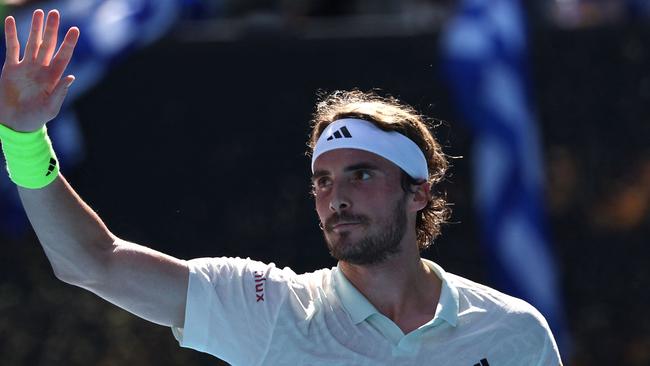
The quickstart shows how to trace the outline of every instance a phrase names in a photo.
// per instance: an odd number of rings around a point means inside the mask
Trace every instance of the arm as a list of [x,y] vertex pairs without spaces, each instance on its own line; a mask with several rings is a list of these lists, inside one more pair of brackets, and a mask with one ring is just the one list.
[[143,246],[121,240],[111,233],[97,215],[76,193],[61,174],[53,183],[41,189],[34,190],[19,187],[19,193],[25,210],[57,277],[63,281],[89,290],[101,297],[145,319],[162,325],[183,327],[188,271],[185,262]]
[[[143,318],[159,324],[171,326],[183,326],[188,274],[188,269],[185,262],[142,246],[122,240],[112,234],[97,215],[76,193],[60,174],[51,184],[39,189],[18,188],[25,210],[57,277],[62,280],[89,290],[101,297]],[[74,79],[72,75],[61,78],[70,59],[80,31],[74,27],[70,29],[56,55],[54,54],[59,23],[59,13],[52,10],[48,15],[44,35],[42,31],[44,14],[40,9],[34,13],[30,34],[26,46],[24,59],[18,61],[19,47],[14,18],[8,17],[5,22],[5,31],[7,46],[7,54],[0,81],[0,123],[16,131],[26,132],[38,130],[58,113],[68,88]]]

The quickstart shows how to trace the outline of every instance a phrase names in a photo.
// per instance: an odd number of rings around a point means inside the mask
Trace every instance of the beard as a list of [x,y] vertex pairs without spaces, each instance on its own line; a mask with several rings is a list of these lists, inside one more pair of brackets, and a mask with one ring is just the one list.
[[366,216],[350,214],[346,212],[333,214],[326,222],[323,228],[324,236],[331,256],[338,260],[357,265],[371,265],[383,262],[393,255],[400,252],[400,243],[406,231],[407,217],[405,208],[406,194],[394,207],[391,214],[388,218],[375,222],[376,231],[368,234],[355,242],[351,242],[350,232],[345,231],[338,233],[333,233],[333,226],[340,221],[346,221],[359,222],[364,228],[369,228],[370,221]]

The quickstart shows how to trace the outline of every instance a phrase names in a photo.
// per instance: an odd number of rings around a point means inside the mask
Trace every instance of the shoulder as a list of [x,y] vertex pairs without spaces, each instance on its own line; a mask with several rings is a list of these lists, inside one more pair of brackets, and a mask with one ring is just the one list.
[[447,281],[458,290],[459,298],[459,315],[465,312],[481,312],[494,321],[499,321],[517,328],[525,329],[527,331],[536,330],[542,333],[547,333],[549,328],[548,324],[545,318],[534,306],[523,300],[506,294],[488,286],[477,283],[468,279],[451,273],[447,273]]
[[296,276],[292,269],[288,267],[281,269],[277,267],[274,262],[266,263],[248,258],[232,257],[208,257],[204,258],[197,258],[187,261],[188,266],[191,274],[195,275],[204,276],[214,279],[224,280],[239,277],[258,274],[280,280],[288,280]]
[[[550,328],[544,316],[533,306],[524,300],[511,296],[492,288],[475,282],[459,276],[447,273],[446,280],[458,290],[458,324],[467,331],[489,340],[485,347],[491,347],[492,340],[498,339],[511,354],[502,356],[512,358],[514,354],[524,358],[529,358],[539,365],[556,365],[561,364],[556,343]],[[486,333],[491,335],[485,338]]]
[[278,268],[274,262],[266,263],[249,258],[231,257],[215,257],[211,258],[198,258],[187,261],[191,276],[201,278],[205,281],[214,283],[231,281],[235,282],[239,280],[256,282],[264,281],[269,285],[273,285],[290,287],[297,291],[304,290],[306,291],[321,288],[329,288],[331,285],[331,276],[332,270],[327,268],[301,274],[297,274],[289,267]]

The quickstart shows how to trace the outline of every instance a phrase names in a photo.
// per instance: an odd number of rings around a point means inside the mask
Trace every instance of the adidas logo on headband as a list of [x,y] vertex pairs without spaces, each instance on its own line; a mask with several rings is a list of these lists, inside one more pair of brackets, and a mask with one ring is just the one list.
[[332,135],[327,138],[327,142],[335,138],[337,139],[342,138],[351,138],[352,136],[346,127],[347,126],[343,126],[338,130],[334,131]]

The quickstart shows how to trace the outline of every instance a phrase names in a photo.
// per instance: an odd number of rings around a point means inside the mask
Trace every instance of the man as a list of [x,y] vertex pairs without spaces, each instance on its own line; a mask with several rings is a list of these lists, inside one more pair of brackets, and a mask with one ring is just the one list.
[[404,365],[423,364],[446,365],[561,365],[556,344],[544,318],[529,304],[449,273],[419,254],[437,235],[448,213],[443,199],[432,196],[432,185],[441,180],[447,167],[445,156],[416,111],[395,101],[356,91],[334,93],[318,104],[311,139],[313,193],[317,211],[330,253],[338,260],[338,267],[297,275],[290,269],[241,258],[205,258],[183,261],[116,237],[81,199],[62,176],[44,124],[56,115],[74,76],[62,77],[80,33],[77,28],[70,28],[56,55],[56,36],[59,23],[59,12],[35,11],[23,59],[19,60],[20,49],[13,17],[5,19],[7,54],[0,82],[0,136],[11,179],[17,184],[23,205],[58,279],[84,288],[145,319],[171,328],[182,346],[209,353],[235,365]]

